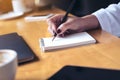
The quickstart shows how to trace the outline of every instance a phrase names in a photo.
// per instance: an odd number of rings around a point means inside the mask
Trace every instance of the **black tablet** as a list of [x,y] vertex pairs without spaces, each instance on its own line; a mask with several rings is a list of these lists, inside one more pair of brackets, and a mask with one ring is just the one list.
[[73,66],[66,66],[64,67],[48,79],[49,80],[120,80],[120,70],[107,69],[95,68],[87,67]]

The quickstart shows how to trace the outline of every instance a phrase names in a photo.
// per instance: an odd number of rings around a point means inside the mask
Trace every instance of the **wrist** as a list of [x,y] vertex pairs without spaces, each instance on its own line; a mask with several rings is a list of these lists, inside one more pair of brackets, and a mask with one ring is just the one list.
[[80,22],[84,24],[82,24],[85,30],[93,29],[101,27],[100,26],[99,22],[96,16],[92,15],[88,15],[83,17],[82,18],[82,22]]

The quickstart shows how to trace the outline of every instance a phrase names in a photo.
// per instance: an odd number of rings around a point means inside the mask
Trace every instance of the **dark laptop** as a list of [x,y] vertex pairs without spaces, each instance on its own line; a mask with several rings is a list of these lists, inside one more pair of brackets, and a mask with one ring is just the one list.
[[10,33],[8,34],[0,35],[0,49],[11,49],[16,51],[18,56],[18,63],[22,63],[34,60],[35,59],[35,55],[28,45],[21,36],[20,36],[16,33]]

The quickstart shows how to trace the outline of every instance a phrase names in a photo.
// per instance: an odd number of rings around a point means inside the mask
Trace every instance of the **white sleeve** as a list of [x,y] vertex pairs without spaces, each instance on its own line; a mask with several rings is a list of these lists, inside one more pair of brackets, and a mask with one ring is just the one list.
[[100,24],[102,29],[114,35],[119,36],[120,36],[120,2],[117,4],[112,4],[107,7],[108,8],[103,9],[103,8],[93,13],[92,15],[95,15],[97,18]]

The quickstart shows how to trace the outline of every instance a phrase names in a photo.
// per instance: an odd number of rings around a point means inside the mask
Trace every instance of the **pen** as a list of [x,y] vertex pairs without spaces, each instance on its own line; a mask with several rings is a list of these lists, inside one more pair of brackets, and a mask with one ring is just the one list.
[[[68,15],[72,10],[76,1],[77,0],[72,0],[72,1],[66,12],[66,13],[62,19],[60,24],[64,23],[67,19]],[[52,41],[56,38],[57,34],[58,33],[54,33],[54,37],[53,37]]]

